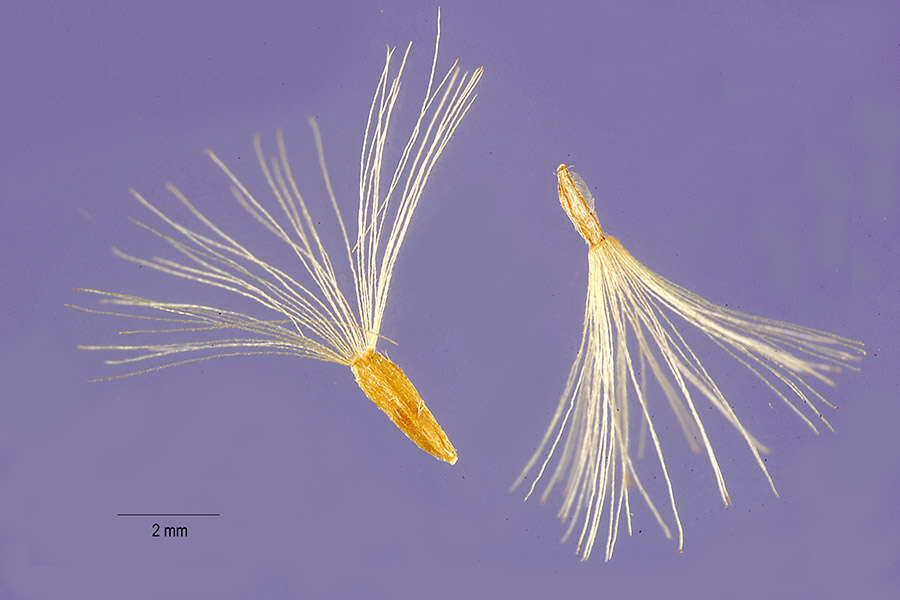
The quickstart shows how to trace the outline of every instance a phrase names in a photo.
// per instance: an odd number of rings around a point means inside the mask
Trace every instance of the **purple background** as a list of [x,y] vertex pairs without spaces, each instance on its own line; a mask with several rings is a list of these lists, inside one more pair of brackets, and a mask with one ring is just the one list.
[[[297,174],[313,210],[331,223],[305,117],[317,115],[344,214],[354,214],[361,128],[387,44],[415,43],[399,117],[420,101],[433,38],[435,5],[417,2],[209,3],[42,3],[18,1],[0,7],[2,262],[0,475],[0,598],[551,597],[557,593],[618,596],[885,598],[900,585],[898,530],[898,197],[900,178],[899,12],[894,2],[790,3],[727,2],[657,3],[448,3],[444,8],[443,66],[457,54],[466,66],[486,65],[480,97],[435,170],[398,263],[383,332],[401,345],[386,348],[414,382],[461,453],[453,468],[418,451],[362,395],[345,367],[283,357],[226,359],[100,385],[87,379],[118,372],[77,343],[115,343],[125,321],[64,310],[66,302],[94,305],[71,288],[96,287],[174,300],[212,300],[210,291],[114,259],[111,245],[142,256],[170,253],[127,219],[151,219],[126,193],[132,185],[166,208],[176,207],[161,186],[173,180],[224,227],[256,250],[277,246],[272,236],[242,215],[202,150],[211,146],[252,186],[261,190],[250,137],[284,127]],[[844,374],[827,396],[840,406],[829,414],[838,432],[815,436],[726,355],[699,342],[707,366],[748,424],[774,451],[767,460],[783,497],[775,499],[735,434],[715,418],[708,421],[735,505],[723,510],[704,456],[691,455],[668,413],[660,415],[687,537],[683,555],[665,540],[643,506],[637,506],[635,537],[621,537],[613,561],[576,562],[574,543],[558,544],[557,495],[547,507],[506,492],[549,420],[578,343],[586,277],[585,248],[558,206],[554,169],[562,161],[574,166],[593,188],[602,225],[651,268],[716,302],[864,340],[869,352],[860,372]],[[151,539],[150,520],[116,518],[117,512],[222,512],[220,519],[166,520],[190,527],[188,539]]]

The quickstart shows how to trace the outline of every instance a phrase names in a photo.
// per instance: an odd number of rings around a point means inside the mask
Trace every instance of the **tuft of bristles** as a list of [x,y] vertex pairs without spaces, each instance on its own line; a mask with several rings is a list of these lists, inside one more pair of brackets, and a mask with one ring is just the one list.
[[563,483],[563,501],[558,516],[569,524],[562,540],[578,531],[578,551],[584,561],[590,556],[599,535],[605,537],[604,557],[608,562],[613,554],[623,514],[628,534],[632,532],[631,498],[635,492],[643,499],[668,539],[674,536],[660,509],[645,488],[635,463],[645,435],[649,433],[675,526],[679,551],[683,549],[684,534],[663,449],[654,421],[655,401],[647,396],[646,374],[649,369],[694,451],[706,453],[722,500],[728,506],[730,499],[721,468],[701,418],[700,402],[708,402],[740,435],[777,496],[776,488],[761,456],[768,449],[749,432],[675,324],[691,324],[756,375],[776,395],[816,433],[816,419],[831,429],[818,404],[833,406],[806,381],[811,378],[828,385],[835,385],[830,376],[865,355],[862,343],[817,330],[737,312],[712,303],[658,275],[636,260],[615,238],[603,234],[593,210],[593,201],[583,181],[562,164],[558,170],[560,201],[588,245],[589,276],[582,339],[558,405],[542,440],[513,486],[518,486],[536,469],[527,497],[531,496],[555,455],[557,460],[540,499],[545,502],[557,483]]
[[[290,268],[269,264],[220,228],[171,183],[165,187],[198,221],[193,227],[178,222],[133,189],[134,198],[171,230],[167,233],[141,222],[136,224],[162,239],[181,256],[180,260],[157,257],[144,259],[114,249],[118,257],[166,274],[215,287],[251,300],[266,310],[260,317],[212,306],[168,302],[95,289],[79,290],[99,297],[102,303],[121,306],[134,312],[107,311],[68,305],[82,311],[171,324],[165,328],[122,331],[124,335],[237,332],[241,335],[218,339],[120,345],[83,345],[81,349],[126,352],[130,356],[105,361],[112,365],[142,363],[162,359],[164,363],[100,380],[120,378],[192,362],[236,355],[272,354],[291,355],[348,365],[376,347],[397,255],[433,167],[476,97],[474,90],[482,75],[482,68],[462,74],[456,60],[439,81],[435,80],[440,34],[440,14],[438,10],[438,29],[426,92],[409,138],[392,170],[386,171],[383,164],[389,129],[411,45],[405,48],[396,74],[391,74],[391,63],[397,49],[389,47],[368,113],[360,157],[359,198],[355,239],[351,240],[326,168],[323,145],[316,121],[310,120],[324,183],[340,229],[354,290],[345,294],[290,166],[282,132],[276,133],[277,156],[266,159],[259,136],[254,138],[254,150],[274,202],[265,203],[249,190],[213,151],[206,153],[228,180],[233,198],[257,221],[294,254],[309,277],[296,279]],[[171,360],[179,355],[197,355],[183,360]]]

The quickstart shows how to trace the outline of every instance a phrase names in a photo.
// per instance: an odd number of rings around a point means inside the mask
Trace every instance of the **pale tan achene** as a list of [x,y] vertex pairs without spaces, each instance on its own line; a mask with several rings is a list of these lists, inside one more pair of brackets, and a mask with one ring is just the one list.
[[[183,256],[184,262],[162,258],[143,259],[115,250],[121,258],[163,273],[212,286],[249,299],[268,310],[266,315],[255,316],[206,305],[167,302],[94,289],[80,290],[101,296],[101,302],[128,307],[136,312],[114,312],[71,306],[89,312],[174,324],[174,328],[122,331],[127,335],[236,331],[241,337],[127,345],[84,345],[81,349],[126,352],[134,355],[105,362],[118,365],[158,360],[169,361],[140,370],[100,379],[108,380],[219,357],[261,354],[279,354],[313,358],[348,366],[365,394],[416,444],[439,459],[454,464],[458,454],[404,373],[386,357],[376,351],[395,263],[432,168],[475,99],[482,68],[462,74],[456,60],[438,82],[435,77],[440,39],[440,10],[431,69],[424,98],[407,141],[392,171],[382,172],[388,133],[411,45],[406,46],[396,75],[389,73],[395,49],[389,47],[368,113],[360,155],[359,198],[355,238],[352,245],[330,181],[318,126],[310,119],[325,185],[340,231],[354,290],[346,295],[291,170],[282,133],[276,134],[277,156],[266,160],[259,137],[254,139],[255,154],[281,217],[277,218],[212,151],[206,153],[228,179],[233,196],[251,217],[287,245],[312,281],[303,283],[293,276],[291,267],[280,267],[266,262],[219,228],[171,183],[166,189],[187,208],[201,227],[195,229],[179,223],[134,190],[131,194],[174,232],[166,234],[142,223],[137,224],[158,236]],[[173,362],[172,356],[198,355]]]
[[[831,375],[864,355],[862,343],[808,328],[737,312],[711,303],[649,270],[628,253],[618,240],[605,234],[598,222],[589,188],[578,175],[561,164],[557,171],[560,204],[588,246],[589,275],[582,340],[556,410],[542,440],[513,487],[535,472],[526,498],[532,494],[554,455],[558,458],[541,498],[545,501],[557,483],[563,482],[563,500],[558,515],[569,523],[563,539],[578,530],[578,550],[583,560],[589,557],[600,534],[605,537],[604,559],[611,559],[623,514],[629,536],[632,531],[631,496],[638,493],[643,499],[668,539],[673,532],[646,488],[635,464],[645,435],[649,433],[677,534],[679,550],[683,549],[684,533],[666,460],[654,420],[654,401],[647,397],[646,371],[651,372],[693,450],[706,453],[723,503],[731,503],[723,473],[703,423],[698,401],[706,401],[737,430],[774,492],[776,488],[760,454],[768,450],[746,428],[667,313],[694,326],[751,371],[815,432],[815,419],[832,428],[816,403],[833,406],[805,380],[809,377],[833,386]],[[636,423],[642,428],[637,437],[632,430]]]

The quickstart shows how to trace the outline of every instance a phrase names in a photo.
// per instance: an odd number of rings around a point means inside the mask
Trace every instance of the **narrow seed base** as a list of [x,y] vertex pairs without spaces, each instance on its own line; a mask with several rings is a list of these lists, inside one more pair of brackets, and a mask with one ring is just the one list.
[[357,383],[368,398],[374,402],[409,438],[421,448],[439,459],[452,464],[457,463],[457,452],[444,432],[422,400],[413,385],[399,367],[385,357],[374,351],[370,350],[353,360],[350,366]]

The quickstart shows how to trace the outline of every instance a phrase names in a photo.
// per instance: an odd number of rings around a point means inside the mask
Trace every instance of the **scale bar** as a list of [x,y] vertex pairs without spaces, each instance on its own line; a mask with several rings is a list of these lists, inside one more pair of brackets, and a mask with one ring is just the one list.
[[123,517],[217,517],[221,516],[221,513],[117,513],[116,516]]

